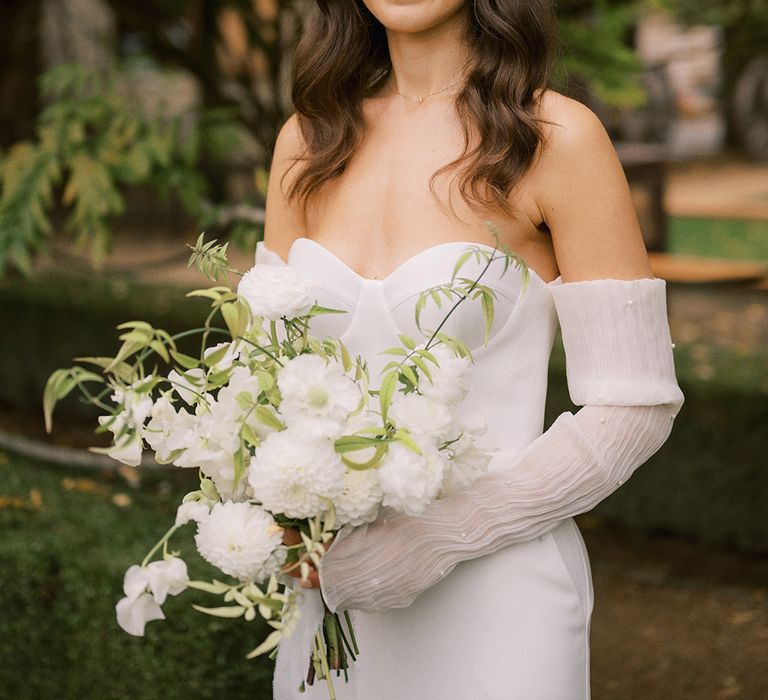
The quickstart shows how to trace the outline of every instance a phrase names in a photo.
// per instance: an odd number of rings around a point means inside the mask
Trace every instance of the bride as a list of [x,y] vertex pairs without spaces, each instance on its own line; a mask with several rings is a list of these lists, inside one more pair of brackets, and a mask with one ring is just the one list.
[[[498,225],[502,242],[527,262],[530,285],[513,269],[488,281],[498,294],[490,342],[484,345],[479,309],[469,306],[456,318],[452,332],[473,349],[474,367],[466,408],[486,418],[485,442],[497,450],[487,473],[462,492],[435,503],[420,517],[384,514],[374,524],[338,535],[310,580],[302,622],[279,648],[273,688],[277,699],[327,697],[322,682],[298,691],[306,672],[313,614],[321,595],[331,610],[350,610],[361,651],[348,683],[335,682],[338,698],[433,700],[463,699],[578,700],[589,698],[589,630],[594,595],[588,557],[573,515],[587,511],[626,481],[665,441],[684,399],[676,381],[663,280],[653,277],[622,168],[599,120],[586,107],[547,88],[556,49],[556,23],[549,0],[317,0],[296,54],[292,84],[296,112],[285,122],[275,145],[268,190],[264,241],[257,246],[257,261],[294,266],[313,280],[319,302],[350,313],[317,317],[315,333],[340,335],[352,352],[368,358],[373,384],[383,361],[377,351],[397,343],[397,332],[414,334],[413,303],[421,290],[449,279],[457,257],[470,244],[493,246],[483,221]],[[566,352],[568,388],[577,411],[562,414],[543,432],[548,360],[558,323]]]

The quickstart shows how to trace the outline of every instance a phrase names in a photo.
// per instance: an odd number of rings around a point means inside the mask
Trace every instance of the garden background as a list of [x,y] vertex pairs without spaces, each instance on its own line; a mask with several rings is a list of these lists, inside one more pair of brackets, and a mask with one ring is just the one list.
[[[118,322],[142,318],[171,331],[195,325],[204,309],[182,293],[205,282],[186,266],[187,247],[200,233],[229,242],[234,266],[247,269],[261,233],[266,175],[275,134],[291,110],[286,80],[307,2],[262,0],[11,0],[0,5],[0,533],[0,698],[269,698],[270,663],[243,658],[262,631],[255,622],[205,619],[188,606],[206,596],[190,592],[165,604],[166,622],[149,624],[146,638],[127,637],[116,625],[114,611],[124,573],[165,531],[181,495],[195,485],[195,475],[179,470],[121,467],[83,449],[104,442],[92,432],[94,413],[72,397],[59,407],[51,436],[42,429],[42,390],[49,373],[80,355],[115,354]],[[610,129],[630,179],[655,275],[666,279],[677,372],[686,399],[668,443],[623,487],[579,522],[590,553],[597,597],[591,626],[594,700],[768,698],[768,99],[768,4],[762,0],[558,1],[564,45],[556,87],[592,105]],[[551,362],[547,425],[570,405],[559,338]]]

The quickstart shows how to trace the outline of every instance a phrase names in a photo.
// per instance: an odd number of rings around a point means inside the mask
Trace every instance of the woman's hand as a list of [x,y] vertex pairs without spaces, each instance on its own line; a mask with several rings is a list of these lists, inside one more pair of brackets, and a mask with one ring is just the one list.
[[[310,569],[307,580],[302,580],[299,585],[305,588],[320,588],[320,584],[318,572],[310,560],[306,559]],[[287,546],[293,546],[301,544],[302,540],[300,532],[296,528],[285,527],[283,537],[283,544]],[[286,563],[282,568],[283,572],[293,577],[301,579],[301,568],[298,562]],[[323,546],[327,550],[333,540],[333,538]]]

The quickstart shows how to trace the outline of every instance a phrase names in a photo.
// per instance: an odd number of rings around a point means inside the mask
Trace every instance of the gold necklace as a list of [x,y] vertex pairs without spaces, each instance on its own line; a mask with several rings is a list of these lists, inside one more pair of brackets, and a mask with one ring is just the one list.
[[462,67],[462,76],[450,84],[440,89],[423,96],[411,97],[399,91],[395,90],[396,93],[409,99],[417,101],[418,103],[422,103],[426,98],[445,91],[457,84],[465,77],[463,74],[465,69],[469,62]]

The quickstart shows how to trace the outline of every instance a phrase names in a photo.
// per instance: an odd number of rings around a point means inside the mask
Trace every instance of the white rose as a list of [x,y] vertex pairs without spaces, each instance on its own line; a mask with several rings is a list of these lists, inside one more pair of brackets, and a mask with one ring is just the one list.
[[250,503],[228,501],[214,504],[209,517],[198,524],[195,544],[202,557],[225,573],[242,581],[261,581],[278,572],[285,560],[285,549],[281,547],[283,530],[275,522],[272,516],[263,509]]
[[400,442],[390,443],[388,454],[377,469],[380,485],[383,492],[383,504],[409,515],[419,515],[437,497],[444,475],[444,464],[438,451],[430,442],[423,439],[417,441],[423,454],[418,454]]
[[272,433],[257,447],[249,467],[248,478],[255,499],[261,502],[266,509],[273,513],[281,513],[292,518],[306,518],[313,517],[327,510],[327,499],[333,499],[342,492],[344,481],[344,465],[329,439],[313,437],[291,427],[283,431]]
[[272,321],[285,317],[291,319],[307,314],[315,303],[311,294],[313,286],[310,281],[300,276],[290,267],[257,263],[242,276],[236,292],[245,299],[254,315]]

